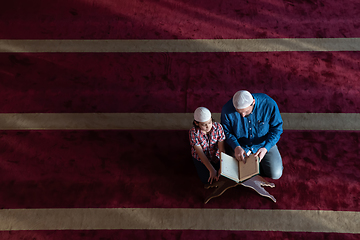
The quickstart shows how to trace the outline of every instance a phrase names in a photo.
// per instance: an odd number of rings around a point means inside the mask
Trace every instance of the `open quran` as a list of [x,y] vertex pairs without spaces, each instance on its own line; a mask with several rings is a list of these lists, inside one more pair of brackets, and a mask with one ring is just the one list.
[[246,158],[246,163],[237,160],[233,157],[221,152],[220,160],[221,158],[220,167],[220,171],[221,175],[230,179],[238,183],[246,180],[258,174],[259,174],[259,157],[252,154],[247,157]]

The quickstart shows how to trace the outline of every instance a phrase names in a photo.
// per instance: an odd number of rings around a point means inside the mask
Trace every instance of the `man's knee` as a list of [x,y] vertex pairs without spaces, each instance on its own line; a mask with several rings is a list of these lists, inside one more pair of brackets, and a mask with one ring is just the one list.
[[283,173],[283,168],[282,159],[279,151],[276,145],[274,145],[270,150],[268,153],[268,160],[270,164],[268,165],[270,172],[269,177],[275,180],[281,178],[281,177]]
[[283,169],[281,168],[277,168],[279,169],[273,169],[275,170],[271,171],[271,176],[269,177],[275,180],[280,179],[282,175],[283,171]]

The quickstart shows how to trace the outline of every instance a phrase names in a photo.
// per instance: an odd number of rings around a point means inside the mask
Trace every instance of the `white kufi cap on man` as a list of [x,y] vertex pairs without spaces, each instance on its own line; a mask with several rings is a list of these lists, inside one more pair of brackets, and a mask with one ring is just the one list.
[[194,117],[195,121],[200,122],[206,122],[211,119],[211,113],[207,108],[203,107],[199,107],[195,110],[194,115]]
[[233,97],[233,104],[236,109],[243,109],[249,107],[253,102],[253,98],[250,92],[249,92],[245,90],[241,90],[237,92],[236,92]]

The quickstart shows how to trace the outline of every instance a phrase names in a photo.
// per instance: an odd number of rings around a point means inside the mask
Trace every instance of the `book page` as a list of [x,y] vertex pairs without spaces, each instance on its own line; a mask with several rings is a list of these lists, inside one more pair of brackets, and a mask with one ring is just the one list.
[[240,182],[241,182],[255,175],[259,174],[259,164],[258,157],[253,154],[246,158],[246,163],[245,163],[242,161],[239,162]]
[[239,162],[234,158],[222,152],[221,153],[221,165],[220,169],[221,175],[233,180],[237,182],[239,182]]

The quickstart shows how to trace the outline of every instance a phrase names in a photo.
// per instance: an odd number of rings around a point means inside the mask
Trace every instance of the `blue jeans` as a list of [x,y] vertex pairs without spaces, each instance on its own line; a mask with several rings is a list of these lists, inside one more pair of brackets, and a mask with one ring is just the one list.
[[[208,180],[210,176],[209,170],[206,167],[202,162],[197,160],[198,159],[192,158],[197,171],[199,177],[202,183],[207,184],[209,183]],[[218,163],[209,162],[212,164],[216,171],[218,171],[220,167],[220,161],[218,161]]]
[[277,145],[274,145],[265,155],[261,162],[260,163],[260,175],[274,179],[278,179],[282,176],[283,170],[283,168],[282,159],[279,151]]

